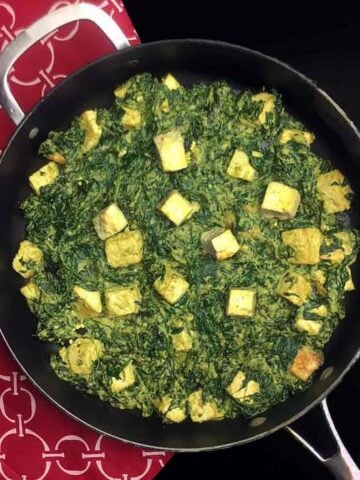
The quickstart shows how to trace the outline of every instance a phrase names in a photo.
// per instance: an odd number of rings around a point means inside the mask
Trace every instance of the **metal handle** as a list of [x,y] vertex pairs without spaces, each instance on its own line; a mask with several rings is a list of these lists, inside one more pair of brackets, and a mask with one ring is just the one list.
[[13,65],[19,57],[38,41],[47,35],[60,27],[72,22],[82,20],[88,20],[96,24],[104,33],[117,49],[119,49],[129,46],[129,42],[121,29],[115,21],[101,9],[93,5],[85,3],[67,6],[54,11],[34,23],[16,38],[9,45],[0,56],[0,104],[8,114],[16,125],[19,124],[25,115],[10,90],[7,78]]
[[[344,445],[338,433],[334,424],[325,398],[320,405],[289,427],[287,427],[287,431],[316,457],[324,466],[326,466],[336,479],[341,480],[360,480],[360,471]],[[309,429],[309,423],[311,423],[311,427]]]

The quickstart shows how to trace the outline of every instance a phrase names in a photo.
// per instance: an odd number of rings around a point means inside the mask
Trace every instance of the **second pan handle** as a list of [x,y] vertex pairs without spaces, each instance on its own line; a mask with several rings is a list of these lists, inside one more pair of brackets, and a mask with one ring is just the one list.
[[81,20],[87,20],[92,22],[100,28],[118,50],[119,49],[129,46],[129,42],[121,29],[118,25],[111,17],[98,7],[87,3],[79,3],[79,4],[67,6],[54,11],[39,19],[13,40],[3,52],[0,56],[0,104],[8,114],[15,124],[18,125],[25,115],[9,88],[8,77],[10,70],[18,58],[37,42],[50,33],[64,25]]

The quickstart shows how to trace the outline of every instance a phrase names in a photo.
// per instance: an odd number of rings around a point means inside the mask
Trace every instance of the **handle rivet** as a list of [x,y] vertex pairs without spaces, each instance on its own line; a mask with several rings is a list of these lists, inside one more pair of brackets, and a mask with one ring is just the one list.
[[33,139],[38,135],[39,131],[40,130],[36,127],[35,127],[31,129],[28,135],[29,140],[30,139]]
[[321,374],[319,378],[320,381],[323,381],[330,377],[331,374],[333,373],[334,369],[332,366],[330,366],[325,369],[324,370]]
[[249,422],[249,425],[252,427],[257,427],[261,425],[266,422],[267,418],[265,417],[257,417],[253,419]]

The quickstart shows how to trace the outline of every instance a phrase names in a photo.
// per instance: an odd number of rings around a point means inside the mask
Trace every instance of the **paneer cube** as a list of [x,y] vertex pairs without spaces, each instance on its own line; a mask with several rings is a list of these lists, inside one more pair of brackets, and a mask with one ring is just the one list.
[[140,293],[137,287],[133,286],[134,287],[113,287],[104,291],[105,296],[106,308],[108,315],[121,316],[138,313],[139,309],[139,303],[141,299]]
[[131,81],[129,80],[119,86],[114,90],[114,93],[115,97],[120,98],[124,98],[131,84]]
[[255,314],[256,296],[256,291],[252,289],[246,288],[231,288],[229,294],[226,314],[229,316],[242,317],[251,317]]
[[174,189],[159,206],[160,211],[171,221],[177,226],[180,226],[183,222],[191,217],[195,212],[199,211],[200,207],[197,202],[191,202],[186,199],[181,193]]
[[93,221],[95,229],[100,239],[105,240],[113,235],[122,231],[126,227],[128,223],[123,213],[120,209],[116,204],[117,203],[113,203],[101,211],[94,217]]
[[321,231],[317,228],[310,227],[308,228],[301,228],[282,232],[282,239],[284,244],[292,248],[295,254],[289,260],[292,264],[312,265],[320,262],[320,249],[322,241],[322,236]]
[[172,335],[172,342],[174,350],[180,352],[186,352],[191,350],[192,348],[192,338],[190,334],[184,329],[179,333]]
[[297,377],[299,379],[303,381],[307,381],[312,374],[323,364],[323,357],[318,353],[313,350],[308,346],[302,346],[298,351],[292,363],[290,364],[289,369],[290,373]]
[[24,297],[31,301],[40,299],[40,290],[36,283],[32,281],[28,281],[23,287],[21,287],[20,291]]
[[96,147],[99,142],[102,133],[102,129],[97,123],[97,112],[93,110],[90,110],[83,112],[80,118],[82,126],[85,132],[85,135],[82,150],[84,154],[89,152],[91,150]]
[[346,270],[348,274],[348,278],[346,282],[344,287],[344,291],[353,291],[355,290],[355,286],[352,278],[352,274],[351,270],[349,266],[348,267],[347,265]]
[[324,209],[326,213],[336,213],[348,210],[350,209],[350,203],[349,196],[351,195],[352,191],[349,185],[348,185],[344,176],[339,170],[333,170],[327,173],[319,175],[317,182],[317,190],[324,204]]
[[295,141],[295,142],[304,144],[310,146],[311,144],[315,139],[315,137],[313,133],[307,131],[303,131],[296,129],[284,129],[280,132],[278,140],[280,144],[285,144],[289,142],[290,141]]
[[123,390],[131,386],[135,383],[136,378],[135,377],[135,367],[131,362],[124,367],[124,368],[120,373],[118,379],[112,377],[112,381],[110,386],[112,393],[118,393]]
[[55,153],[50,153],[46,155],[46,158],[49,160],[58,164],[64,164],[66,163],[66,159],[65,158],[62,154],[58,152],[53,152]]
[[133,128],[135,129],[140,127],[142,123],[142,119],[141,114],[138,110],[130,108],[124,107],[123,108],[125,112],[121,120],[121,125],[125,128],[129,129]]
[[262,110],[259,115],[257,121],[262,125],[266,123],[267,118],[267,114],[274,111],[275,103],[275,99],[276,101],[275,95],[267,93],[268,92],[262,92],[252,96],[252,100],[258,102],[263,102],[263,106]]
[[170,90],[175,90],[181,88],[181,85],[171,73],[169,73],[162,79],[162,83]]
[[322,270],[316,270],[311,273],[311,279],[313,280],[315,288],[319,294],[324,295],[326,294],[326,289],[324,286],[326,282],[326,276]]
[[312,289],[310,284],[302,275],[292,272],[287,272],[281,279],[278,286],[277,293],[295,305],[300,306],[304,303],[310,294]]
[[159,154],[162,168],[163,171],[168,172],[173,172],[182,170],[188,167],[189,163],[189,160],[184,147],[184,140],[180,132],[176,130],[171,130],[169,132],[155,136],[154,141]]
[[105,251],[108,264],[114,268],[123,267],[141,262],[143,255],[143,241],[141,231],[133,230],[135,231],[123,232],[117,234],[105,240]]
[[305,319],[300,316],[296,319],[295,326],[299,331],[306,332],[308,335],[315,336],[319,334],[322,327],[323,323],[322,321],[310,320]]
[[23,277],[27,279],[31,277],[43,267],[44,261],[43,255],[42,251],[28,240],[25,240],[20,243],[19,249],[13,260],[12,265],[13,269]]
[[309,313],[322,317],[326,317],[328,313],[328,309],[327,309],[326,305],[321,305],[317,307],[315,307],[309,310]]
[[278,182],[270,182],[267,187],[265,195],[261,206],[261,210],[264,215],[268,217],[274,217],[283,220],[295,217],[298,208],[300,203],[300,193],[295,189]]
[[227,174],[233,178],[240,179],[251,182],[255,179],[256,174],[256,170],[251,166],[248,155],[244,151],[237,149],[233,155],[227,170]]
[[68,366],[71,372],[82,377],[86,378],[90,375],[94,362],[101,357],[103,350],[103,346],[101,342],[95,339],[87,338],[78,338],[67,347],[61,348],[59,352],[61,358]]
[[206,402],[203,401],[203,392],[201,388],[189,395],[188,400],[190,411],[191,421],[199,423],[211,420],[218,420],[222,419],[224,415],[223,411],[218,409],[216,402],[213,400]]
[[240,250],[240,246],[235,237],[230,229],[226,229],[215,227],[215,228],[201,235],[201,242],[204,249],[208,253],[218,260],[221,261],[232,257]]
[[186,292],[189,289],[190,285],[185,278],[170,268],[166,268],[164,278],[159,277],[159,278],[155,280],[154,285],[155,290],[170,304],[174,304],[180,300]]
[[186,413],[185,408],[178,407],[174,407],[174,408],[168,410],[166,414],[165,415],[166,420],[173,423],[179,423],[185,420],[186,416]]
[[239,371],[235,376],[230,385],[226,389],[230,396],[239,401],[243,403],[247,403],[249,404],[253,403],[253,399],[251,397],[255,394],[260,392],[260,387],[259,383],[254,381],[255,380],[251,380],[244,386],[243,386],[245,379],[245,375],[243,371]]
[[93,316],[101,313],[102,309],[101,296],[99,291],[90,291],[78,286],[73,287],[73,291],[77,299],[76,302],[76,309],[81,315],[86,316]]
[[226,390],[230,395],[234,397],[234,396],[243,386],[245,379],[245,373],[242,371],[238,371],[232,381],[228,386]]
[[30,174],[29,181],[30,185],[36,194],[40,194],[41,188],[48,185],[54,183],[56,179],[59,175],[59,168],[57,164],[53,162],[49,162],[31,175]]

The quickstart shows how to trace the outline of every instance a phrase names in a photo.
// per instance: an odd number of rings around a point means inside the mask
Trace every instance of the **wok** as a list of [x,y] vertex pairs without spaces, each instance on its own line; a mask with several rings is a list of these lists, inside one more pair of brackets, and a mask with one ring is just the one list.
[[[268,410],[260,417],[249,420],[240,418],[196,425],[188,421],[178,425],[163,424],[158,417],[144,418],[137,412],[118,410],[97,398],[80,392],[58,378],[49,366],[49,357],[54,350],[52,345],[39,341],[36,337],[36,319],[32,316],[19,292],[21,281],[11,267],[11,261],[25,233],[25,224],[18,204],[29,194],[28,176],[44,162],[37,154],[39,145],[47,137],[49,130],[65,128],[74,117],[85,109],[109,106],[113,100],[113,91],[115,87],[137,73],[148,72],[160,76],[170,71],[185,85],[224,79],[235,88],[275,88],[282,94],[285,106],[317,135],[313,150],[326,157],[348,177],[355,194],[352,217],[345,216],[343,220],[355,227],[359,225],[360,159],[360,134],[352,122],[335,102],[310,79],[278,60],[243,47],[207,40],[166,40],[129,48],[127,40],[115,22],[102,11],[90,4],[78,4],[57,10],[34,24],[11,43],[0,57],[0,103],[18,126],[1,157],[0,174],[0,326],[3,337],[14,357],[30,379],[49,399],[70,416],[101,433],[133,444],[176,451],[203,451],[234,446],[257,440],[284,427],[340,479],[360,479],[360,473],[338,436],[326,404],[326,397],[336,386],[360,355],[360,324],[357,293],[347,296],[347,315],[333,335],[326,348],[324,366],[316,373],[313,385],[307,390]],[[57,86],[25,116],[10,91],[7,81],[7,76],[16,59],[34,43],[56,28],[76,20],[90,20],[101,28],[118,50],[82,68]],[[358,264],[353,271],[355,280],[359,278]],[[300,419],[306,414],[307,421]]]

